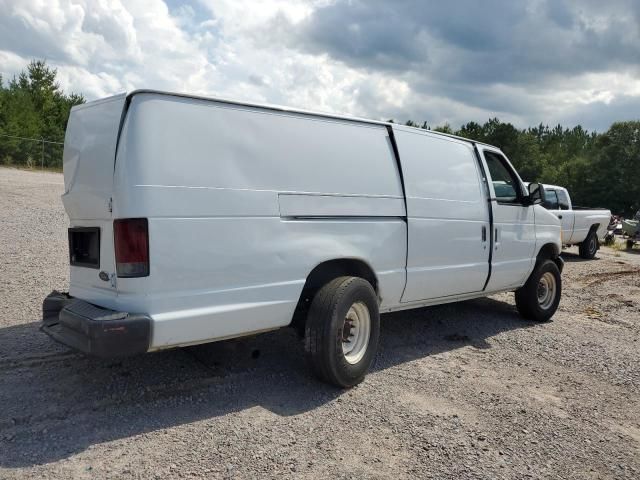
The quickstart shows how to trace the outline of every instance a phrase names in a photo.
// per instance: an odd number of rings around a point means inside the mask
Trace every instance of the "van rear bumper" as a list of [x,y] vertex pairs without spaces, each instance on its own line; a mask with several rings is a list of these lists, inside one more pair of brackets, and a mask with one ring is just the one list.
[[46,297],[43,303],[43,320],[41,329],[57,341],[87,354],[104,358],[134,355],[148,351],[151,338],[151,318],[147,315],[116,311],[99,307],[79,299],[71,297],[67,294],[54,291]]

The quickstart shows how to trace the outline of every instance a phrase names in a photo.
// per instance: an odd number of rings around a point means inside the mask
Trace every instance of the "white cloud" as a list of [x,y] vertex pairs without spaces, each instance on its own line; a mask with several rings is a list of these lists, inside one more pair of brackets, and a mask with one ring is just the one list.
[[[356,100],[359,89],[379,90],[381,101],[397,107],[408,91],[408,85],[383,75],[366,74],[323,56],[302,53],[271,40],[269,29],[274,18],[281,16],[294,24],[303,20],[318,6],[328,1],[274,0],[255,2],[247,0],[201,1],[209,15],[198,19],[192,6],[182,5],[171,11],[162,0],[82,0],[77,3],[61,0],[46,2],[28,2],[17,7],[0,2],[0,11],[7,14],[1,22],[8,31],[20,30],[35,36],[41,48],[22,49],[17,38],[5,44],[10,48],[0,52],[4,74],[14,74],[25,66],[29,59],[44,57],[59,70],[60,81],[66,89],[84,93],[89,99],[138,88],[155,88],[243,99],[249,101],[288,104],[303,108],[367,115]],[[397,95],[388,92],[383,86],[398,85]]]
[[[454,127],[468,120],[483,121],[493,116],[524,126],[542,121],[551,123],[578,118],[593,104],[601,113],[607,105],[618,106],[624,98],[640,96],[640,84],[631,70],[555,75],[551,73],[531,84],[506,79],[500,83],[500,71],[491,82],[484,78],[476,84],[472,81],[462,86],[438,78],[449,73],[447,67],[460,70],[464,55],[460,45],[447,44],[446,35],[420,37],[420,42],[431,46],[427,63],[416,66],[408,62],[405,69],[376,67],[363,56],[361,61],[350,61],[328,52],[302,48],[291,40],[295,30],[309,22],[319,8],[339,4],[334,0],[196,0],[182,4],[172,0],[127,0],[0,0],[0,71],[5,79],[18,72],[33,58],[44,58],[58,70],[61,83],[66,90],[83,93],[90,99],[139,88],[154,88],[278,104],[385,119],[427,121],[432,125],[450,122]],[[605,14],[578,19],[598,31],[606,31],[611,18]],[[354,20],[349,28],[364,36],[368,31]],[[388,27],[374,16],[369,19],[383,25],[378,32],[386,38]],[[554,13],[560,23],[566,21],[563,10]],[[399,42],[390,46],[399,49],[413,42]],[[546,0],[538,0],[534,10],[540,11]],[[541,54],[531,61],[543,62],[545,56]],[[443,71],[431,70],[431,66],[443,66]]]
[[[73,3],[68,0],[39,1],[10,5],[5,0],[0,6],[4,55],[23,58],[21,70],[32,57],[43,58],[59,69],[62,85],[70,90],[84,92],[90,99],[126,90],[143,87],[205,92],[208,88],[208,75],[215,72],[215,68],[208,60],[202,41],[207,39],[206,35],[198,37],[190,35],[180,28],[179,19],[171,16],[166,5],[160,0],[81,0]],[[15,74],[18,69],[14,60],[9,69],[3,65],[3,73]],[[32,39],[25,43],[24,38]]]

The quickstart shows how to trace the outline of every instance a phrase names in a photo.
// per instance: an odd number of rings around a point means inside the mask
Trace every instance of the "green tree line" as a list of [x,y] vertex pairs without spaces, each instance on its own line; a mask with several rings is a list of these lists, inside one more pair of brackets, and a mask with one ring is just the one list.
[[[640,207],[640,121],[615,122],[604,134],[586,130],[579,125],[570,129],[559,125],[552,127],[541,125],[520,130],[511,124],[502,122],[497,118],[492,118],[483,124],[468,122],[455,131],[447,124],[432,130],[456,135],[499,147],[508,157],[524,180],[564,186],[569,190],[574,204],[587,207],[602,207],[610,209],[614,214],[633,215]],[[409,120],[406,125],[430,129],[427,123],[418,124]]]
[[[542,124],[521,130],[495,117],[482,124],[470,122],[455,130],[448,124],[433,129],[497,146],[505,152],[524,180],[561,185],[568,188],[575,204],[590,207],[606,207],[618,214],[631,215],[640,208],[640,121],[615,122],[605,133],[585,130],[582,126],[567,128],[560,125],[551,127]],[[44,61],[32,61],[27,68],[5,86],[0,75],[0,163],[19,165],[40,164],[40,144],[5,136],[40,138],[62,142],[71,106],[85,102],[83,95],[64,93],[56,81],[57,71],[48,67]],[[61,167],[62,148],[46,150],[45,166]],[[409,120],[406,125],[430,129],[426,122],[419,124]]]
[[[49,167],[60,168],[62,164],[62,146],[51,142],[63,142],[65,130],[71,107],[86,101],[82,95],[74,94],[65,94],[56,80],[57,70],[48,67],[44,61],[34,60],[18,75],[13,77],[6,86],[0,73],[0,163],[8,165],[30,166],[43,164]],[[25,140],[24,138],[45,139],[47,142]]]

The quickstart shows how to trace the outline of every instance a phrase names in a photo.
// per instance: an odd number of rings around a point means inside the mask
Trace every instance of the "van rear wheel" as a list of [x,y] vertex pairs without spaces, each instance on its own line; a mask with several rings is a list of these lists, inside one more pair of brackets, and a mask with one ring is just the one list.
[[515,292],[516,305],[520,314],[527,319],[539,322],[544,322],[549,320],[553,316],[557,309],[561,298],[561,276],[557,265],[552,260],[548,259],[539,263],[534,270],[525,284]]
[[305,352],[315,374],[322,380],[343,388],[355,386],[363,380],[376,355],[380,329],[378,302],[371,284],[362,278],[345,276],[334,279],[319,290],[312,301],[305,326]]

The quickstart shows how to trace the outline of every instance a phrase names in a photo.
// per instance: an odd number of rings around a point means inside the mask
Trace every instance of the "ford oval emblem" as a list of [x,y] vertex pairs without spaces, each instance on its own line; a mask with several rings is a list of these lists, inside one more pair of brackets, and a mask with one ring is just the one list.
[[100,271],[99,274],[99,278],[104,281],[109,281],[109,275],[104,271]]

